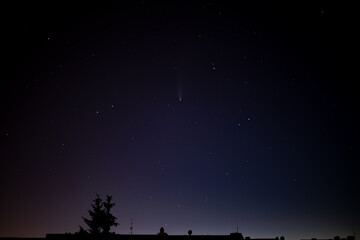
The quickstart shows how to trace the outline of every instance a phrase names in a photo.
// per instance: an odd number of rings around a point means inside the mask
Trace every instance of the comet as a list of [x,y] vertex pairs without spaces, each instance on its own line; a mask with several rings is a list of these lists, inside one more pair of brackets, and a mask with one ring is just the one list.
[[182,85],[181,81],[178,81],[178,87],[177,85],[178,95],[178,99],[180,103],[182,100]]

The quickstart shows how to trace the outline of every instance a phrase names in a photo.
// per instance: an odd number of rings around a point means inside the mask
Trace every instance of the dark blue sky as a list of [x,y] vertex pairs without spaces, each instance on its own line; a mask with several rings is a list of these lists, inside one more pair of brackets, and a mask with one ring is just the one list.
[[2,20],[4,35],[2,43],[3,72],[1,94],[2,116],[1,120],[0,217],[0,236],[43,236],[47,233],[76,232],[96,193],[113,195],[116,206],[113,211],[120,224],[114,231],[125,234],[129,232],[131,217],[134,222],[134,233],[156,233],[162,225],[169,234],[186,234],[190,228],[194,234],[228,234],[239,229],[245,236],[258,237],[284,236],[288,239],[295,240],[302,238],[344,236],[360,231],[359,184],[359,167],[355,156],[357,143],[356,132],[357,88],[349,70],[353,19],[348,6],[325,3],[281,5],[238,3],[223,3],[219,1],[177,2],[163,4],[146,1],[130,1],[117,4],[69,4],[65,3],[5,5]]

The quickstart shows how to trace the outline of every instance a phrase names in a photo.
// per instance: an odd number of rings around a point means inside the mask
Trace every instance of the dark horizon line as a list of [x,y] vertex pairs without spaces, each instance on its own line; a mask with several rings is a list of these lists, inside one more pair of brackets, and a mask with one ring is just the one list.
[[[116,239],[116,237],[136,238],[137,237],[148,237],[165,239],[166,238],[178,238],[182,237],[193,238],[220,238],[218,237],[224,238],[228,238],[236,240],[276,240],[280,239],[279,237],[257,238],[252,238],[249,236],[244,237],[240,232],[235,232],[228,234],[222,234],[216,235],[212,234],[192,235],[190,236],[186,234],[182,235],[176,234],[172,235],[168,235],[164,238],[163,236],[159,236],[158,233],[150,234],[130,234],[132,233],[124,234],[113,233],[109,235],[111,235]],[[45,240],[43,239],[57,240],[66,239],[67,237],[71,237],[68,239],[93,239],[91,235],[85,236],[81,236],[77,233],[48,233],[43,237],[0,237],[0,240],[9,240],[14,239],[21,240],[19,239],[30,240]],[[301,238],[297,240],[356,240],[355,235],[349,235],[345,237],[335,236],[332,238]]]

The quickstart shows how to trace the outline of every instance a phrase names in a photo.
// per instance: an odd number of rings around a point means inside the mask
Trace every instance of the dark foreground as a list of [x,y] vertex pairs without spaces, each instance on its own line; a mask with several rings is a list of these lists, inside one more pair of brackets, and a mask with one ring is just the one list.
[[[186,235],[170,235],[166,236],[162,235],[125,235],[113,234],[105,236],[101,236],[95,237],[90,235],[68,234],[47,234],[45,238],[0,238],[0,240],[23,240],[21,239],[28,240],[96,240],[100,239],[109,240],[279,240],[279,238],[272,238],[252,239],[249,237],[244,238],[241,233],[235,233],[230,235],[190,235],[192,236]],[[284,238],[281,239],[284,240]]]
[[[285,240],[285,237],[263,238],[255,238],[245,237],[245,239],[241,233],[233,233],[229,235],[166,235],[135,235],[137,234],[131,235],[112,234],[104,236],[103,235],[96,237],[90,235],[68,234],[47,234],[45,238],[0,238],[0,240]],[[332,239],[319,239],[315,238],[309,239],[301,239],[304,240],[355,240],[355,236],[349,236],[345,238],[341,238],[337,236]]]
[[[121,240],[253,240],[249,238],[251,237],[244,238],[241,233],[237,233],[229,235],[190,235],[192,236],[186,235],[144,235],[120,235],[116,234],[112,235],[95,237],[91,236],[82,236],[75,234],[47,234],[46,237],[47,240],[68,240],[87,239],[91,240],[92,239],[98,239]],[[279,238],[268,238],[266,239],[255,239],[258,240],[279,240]]]

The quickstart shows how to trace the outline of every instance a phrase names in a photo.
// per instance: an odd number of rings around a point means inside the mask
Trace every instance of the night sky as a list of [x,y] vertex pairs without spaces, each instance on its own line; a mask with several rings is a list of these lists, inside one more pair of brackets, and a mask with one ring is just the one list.
[[354,6],[337,3],[287,4],[251,4],[247,2],[205,1],[170,1],[166,4],[152,1],[121,1],[117,3],[64,3],[58,0],[50,3],[21,3],[3,4],[1,12],[1,87],[0,237],[44,237],[46,233],[78,232],[79,225],[86,226],[80,216],[88,217],[87,211],[96,193],[113,195],[115,205],[113,212],[120,225],[112,230],[117,233],[128,234],[132,217],[135,234],[156,234],[162,225],[168,234],[186,234],[190,228],[194,234],[229,234],[238,228],[244,236],[259,237],[283,236],[291,240],[314,237],[323,238],[352,235],[354,230],[360,235],[360,194],[358,154],[358,88],[350,70],[354,64],[349,56],[355,54],[351,45],[356,17],[351,13]]

